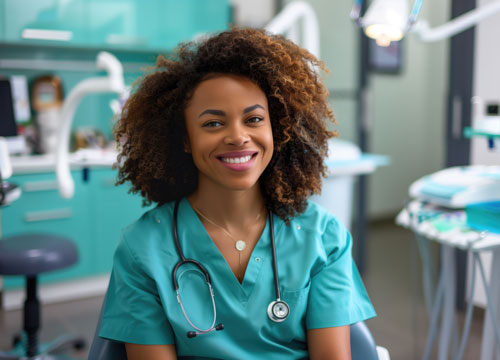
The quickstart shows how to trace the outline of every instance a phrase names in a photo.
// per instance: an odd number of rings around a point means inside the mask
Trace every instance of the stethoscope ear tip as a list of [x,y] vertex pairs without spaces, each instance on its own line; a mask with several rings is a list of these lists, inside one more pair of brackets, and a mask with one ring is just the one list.
[[196,332],[192,331],[188,331],[190,332],[187,332],[187,336],[188,338],[192,338],[196,337],[197,333],[196,335]]
[[224,325],[221,323],[219,324],[215,327],[216,331],[222,330],[224,329]]

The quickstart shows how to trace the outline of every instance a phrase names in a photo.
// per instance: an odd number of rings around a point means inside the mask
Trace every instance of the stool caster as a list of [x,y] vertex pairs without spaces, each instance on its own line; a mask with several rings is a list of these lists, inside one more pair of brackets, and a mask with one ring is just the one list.
[[21,339],[21,334],[17,333],[19,334],[15,334],[12,339],[12,348],[16,348],[21,342],[22,338]]
[[73,345],[73,348],[76,350],[83,350],[87,345],[86,341],[82,339],[76,339]]

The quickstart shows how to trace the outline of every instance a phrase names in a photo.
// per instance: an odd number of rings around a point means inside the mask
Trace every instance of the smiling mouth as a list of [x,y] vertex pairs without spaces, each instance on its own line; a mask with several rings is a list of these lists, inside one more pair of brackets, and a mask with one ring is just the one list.
[[228,163],[234,164],[247,163],[253,157],[249,155],[247,156],[235,158],[234,157],[228,158],[221,158],[222,161]]
[[253,153],[255,154],[238,157],[233,157],[235,156],[229,157],[221,157],[223,156],[218,157],[218,159],[225,163],[232,164],[243,164],[247,163],[252,160],[251,159],[257,155],[257,153]]

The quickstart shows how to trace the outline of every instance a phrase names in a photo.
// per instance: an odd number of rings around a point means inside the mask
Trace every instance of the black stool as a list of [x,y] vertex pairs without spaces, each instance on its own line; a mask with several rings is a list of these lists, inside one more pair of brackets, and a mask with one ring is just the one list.
[[40,354],[38,346],[38,331],[40,327],[40,306],[37,294],[37,276],[41,273],[68,267],[76,263],[78,259],[78,253],[76,247],[72,241],[64,237],[50,234],[31,233],[14,236],[0,238],[0,275],[22,275],[26,277],[26,299],[24,303],[24,329],[26,341],[23,355],[14,355],[0,352],[0,360],[7,360],[36,358],[71,347],[78,349],[85,347],[84,339],[71,336],[64,336],[55,340]]

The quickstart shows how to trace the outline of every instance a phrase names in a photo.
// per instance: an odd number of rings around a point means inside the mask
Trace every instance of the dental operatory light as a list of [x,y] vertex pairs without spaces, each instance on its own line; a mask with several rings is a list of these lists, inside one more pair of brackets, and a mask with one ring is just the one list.
[[408,5],[407,0],[375,0],[371,3],[364,16],[361,18],[361,11],[363,0],[355,0],[350,16],[358,25],[364,29],[366,35],[371,38],[375,39],[379,46],[387,46],[393,41],[398,41],[408,32],[416,33],[422,41],[429,42],[441,40],[455,35],[470,28],[484,19],[500,11],[500,0],[492,1],[485,5],[479,7],[459,16],[448,22],[431,30],[426,20],[417,20],[418,15],[422,6],[423,0],[415,0],[412,10],[408,14]]
[[410,14],[407,0],[374,0],[370,5],[363,17],[360,16],[362,4],[362,0],[356,0],[351,12],[351,16],[359,26],[363,27],[366,35],[371,38],[375,39],[377,45],[387,47],[391,42],[401,40],[405,34],[415,22],[421,7],[422,0],[416,0]]

